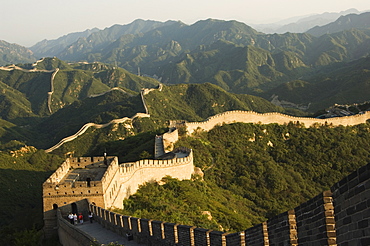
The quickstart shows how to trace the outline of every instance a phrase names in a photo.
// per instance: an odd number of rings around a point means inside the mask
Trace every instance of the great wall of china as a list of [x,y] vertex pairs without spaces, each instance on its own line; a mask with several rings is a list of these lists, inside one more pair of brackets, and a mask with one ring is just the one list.
[[9,71],[17,70],[28,73],[42,72],[51,73],[50,84],[50,90],[47,94],[47,105],[49,113],[52,113],[51,105],[52,95],[54,92],[54,79],[59,70],[59,68],[58,68],[51,70],[46,70],[38,69],[35,67],[39,64],[37,63],[43,62],[45,58],[43,58],[39,60],[32,64],[32,69],[26,69],[19,67],[15,65],[10,65],[5,67],[3,66],[0,67],[0,70]]
[[[124,198],[136,191],[138,186],[149,179],[159,181],[165,174],[182,179],[189,179],[194,170],[192,154],[192,150],[186,150],[188,154],[184,157],[168,160],[143,160],[131,163],[125,163],[119,164],[117,158],[109,158],[109,166],[105,162],[104,157],[92,158],[88,157],[67,159],[43,185],[45,231],[50,233],[57,228],[61,243],[65,245],[84,245],[89,246],[94,243],[92,237],[83,233],[65,221],[67,211],[76,210],[83,212],[87,218],[88,211],[94,211],[97,221],[105,227],[122,235],[132,234],[135,241],[149,245],[205,245],[209,246],[282,245],[370,245],[370,203],[368,199],[370,195],[370,164],[359,169],[332,186],[330,190],[323,193],[293,209],[268,220],[244,231],[233,233],[228,233],[172,223],[141,218],[136,218],[113,213],[107,209],[118,206]],[[202,122],[184,122],[189,135],[200,129],[208,131],[217,125],[226,124],[237,122],[271,124],[269,123],[286,124],[290,122],[301,123],[308,127],[316,124],[347,125],[354,125],[364,123],[370,119],[370,111],[359,115],[325,119],[320,119],[288,116],[278,113],[267,113],[263,114],[249,111],[230,111],[213,116]],[[137,117],[150,117],[144,96],[154,89],[142,89],[141,94],[142,101],[146,112],[137,114],[131,118],[124,117],[105,124],[86,123],[77,133],[63,139],[57,144],[45,151],[51,152],[63,144],[80,136],[90,127],[102,128],[114,124],[126,123]],[[89,180],[77,180],[86,174],[82,174],[68,176],[68,171],[75,169],[86,169],[94,167],[105,169],[99,181]],[[53,93],[53,80],[59,70],[40,70],[34,69],[28,70],[14,66],[0,68],[7,71],[16,70],[27,72],[51,72],[51,88],[48,94],[48,109],[51,114],[51,97]],[[171,150],[178,136],[174,132],[170,132],[161,137],[163,144],[163,150]]]
[[[194,172],[193,157],[192,149],[183,148],[179,148],[171,152],[175,155],[170,159],[141,160],[139,161],[119,164],[117,157],[90,157],[68,158],[43,184],[44,229],[46,236],[51,235],[57,226],[56,215],[56,209],[65,206],[65,204],[75,204],[84,199],[88,199],[94,204],[103,208],[122,208],[122,201],[129,196],[135,193],[139,186],[146,182],[153,182],[160,181],[164,176],[168,175],[180,179],[190,179]],[[77,207],[69,210],[76,212]]]
[[49,153],[53,151],[61,146],[66,143],[72,141],[86,132],[90,127],[94,127],[98,129],[103,128],[104,128],[113,124],[120,124],[127,123],[131,125],[132,124],[132,120],[138,117],[150,117],[150,115],[143,113],[138,113],[131,117],[132,118],[124,117],[119,119],[115,119],[109,122],[104,124],[88,123],[84,124],[76,133],[70,136],[66,137],[61,140],[55,145],[45,150],[45,152]]
[[[370,206],[368,199],[370,195],[370,163],[351,174],[332,186],[330,190],[322,193],[310,200],[291,210],[272,218],[267,221],[241,232],[230,233],[199,228],[192,226],[121,215],[108,210],[105,204],[100,206],[87,195],[85,200],[78,199],[71,204],[65,202],[57,209],[46,211],[46,215],[52,211],[53,217],[57,216],[58,231],[62,244],[90,245],[92,238],[67,223],[65,219],[67,211],[78,207],[86,216],[88,211],[94,211],[97,221],[110,230],[124,236],[128,234],[133,235],[134,241],[148,245],[185,245],[193,246],[197,245],[216,246],[274,245],[370,245],[370,218],[369,214]],[[285,124],[290,122],[301,123],[310,126],[315,124],[354,125],[364,123],[370,118],[369,112],[360,115],[322,120],[310,118],[293,117],[275,113],[259,114],[254,112],[236,111],[230,111],[211,117],[203,122],[195,122],[185,123],[189,134],[194,133],[197,129],[210,130],[216,125],[237,122],[260,123],[274,123]],[[177,131],[170,131],[161,137],[163,144],[163,149],[170,149],[178,137]],[[168,174],[154,160],[152,167],[161,176]],[[105,196],[111,196],[112,192],[125,194],[123,186],[118,189],[113,187]],[[131,172],[144,174],[139,170],[143,164],[131,165]],[[173,176],[179,175],[183,170],[175,168]],[[114,204],[125,197],[114,198]],[[47,206],[55,208],[55,203]],[[50,191],[50,198],[55,198]],[[53,183],[52,179],[46,185]],[[134,185],[146,180],[141,180]],[[46,216],[45,225],[48,221]]]
[[189,134],[194,133],[197,129],[201,129],[207,131],[211,130],[216,125],[235,123],[235,122],[269,124],[273,123],[282,124],[287,124],[290,122],[299,123],[303,123],[307,127],[317,124],[325,125],[326,124],[337,126],[341,125],[346,126],[355,125],[363,123],[370,119],[370,111],[367,111],[362,114],[356,114],[358,115],[321,119],[313,118],[297,117],[286,115],[279,113],[274,112],[270,113],[259,113],[251,111],[244,111],[236,110],[234,111],[229,111],[212,116],[202,122],[188,122],[184,123]]
[[[59,194],[52,194],[63,190],[56,191],[53,186],[66,170],[70,170],[70,166],[63,164],[44,184],[44,200],[45,216],[45,231],[50,231],[57,227],[61,242],[65,245],[90,245],[94,238],[80,231],[65,220],[68,211],[75,209],[82,212],[87,216],[88,211],[94,211],[97,221],[110,230],[124,236],[128,234],[132,235],[135,241],[148,245],[187,245],[191,246],[200,245],[213,246],[282,245],[370,245],[369,215],[370,205],[368,198],[370,194],[370,164],[361,168],[334,185],[327,191],[291,210],[272,218],[267,221],[241,232],[230,233],[199,228],[192,226],[121,215],[111,212],[107,208],[117,205],[128,195],[136,192],[130,187],[137,187],[153,176],[153,171],[159,176],[154,179],[158,180],[165,175],[170,175],[174,177],[184,174],[184,170],[180,168],[177,160],[144,160],[130,164],[118,164],[116,160],[109,170],[120,169],[122,173],[126,173],[126,181],[119,179],[114,179],[113,171],[107,171],[101,179],[102,183],[109,183],[109,185],[97,185],[91,182],[89,187],[86,180],[75,182],[70,186],[63,188],[64,194],[56,200]],[[307,126],[315,124],[352,125],[364,123],[369,119],[369,112],[355,116],[321,120],[292,117],[275,113],[259,114],[254,112],[230,111],[210,118],[203,122],[185,123],[192,134],[196,129],[210,130],[216,125],[226,123],[240,122],[265,123],[275,123],[284,124],[290,122],[302,123]],[[171,149],[178,138],[177,130],[164,134],[161,138],[163,149]],[[183,163],[188,176],[179,179],[188,179],[193,171],[192,151],[189,160]],[[73,166],[80,162],[90,166],[94,160],[88,158],[72,159]],[[93,189],[99,189],[103,187],[98,199],[91,194]],[[165,166],[171,166],[172,170],[171,174],[164,169]],[[103,162],[102,158],[94,162]],[[269,122],[263,122],[267,118]],[[108,203],[103,200],[107,199]]]

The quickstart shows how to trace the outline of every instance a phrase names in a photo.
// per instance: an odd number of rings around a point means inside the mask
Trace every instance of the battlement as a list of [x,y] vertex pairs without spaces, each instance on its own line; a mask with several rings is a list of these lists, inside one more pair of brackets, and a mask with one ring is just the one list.
[[290,122],[299,123],[303,123],[307,127],[311,126],[315,124],[331,124],[335,126],[344,125],[344,126],[351,125],[355,125],[363,123],[370,119],[370,111],[367,111],[362,114],[357,114],[357,115],[323,119],[312,118],[306,117],[298,117],[286,115],[279,113],[275,112],[269,113],[259,113],[252,111],[246,111],[237,110],[233,111],[229,111],[225,112],[212,116],[201,122],[188,122],[184,123],[186,127],[188,134],[194,133],[198,128],[207,131],[211,130],[214,126],[224,124],[228,124],[237,122],[250,123],[270,124],[272,123],[283,124],[287,124]]

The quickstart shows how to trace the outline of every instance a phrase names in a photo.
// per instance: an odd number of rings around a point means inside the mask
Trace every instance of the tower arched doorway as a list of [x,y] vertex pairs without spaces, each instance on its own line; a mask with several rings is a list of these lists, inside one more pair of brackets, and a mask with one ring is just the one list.
[[76,203],[72,203],[71,206],[71,210],[73,214],[78,214],[78,210],[77,205]]

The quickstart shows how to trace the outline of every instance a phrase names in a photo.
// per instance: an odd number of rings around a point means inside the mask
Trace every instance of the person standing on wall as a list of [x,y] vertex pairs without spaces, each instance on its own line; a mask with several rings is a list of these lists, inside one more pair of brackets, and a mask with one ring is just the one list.
[[74,224],[74,217],[72,213],[70,212],[68,216],[68,220],[69,219],[71,224]]
[[76,212],[73,216],[74,224],[77,225],[77,220],[78,218]]
[[78,217],[79,223],[82,224],[83,224],[83,216],[81,212]]
[[88,216],[91,224],[92,222],[93,224],[93,214],[90,210]]

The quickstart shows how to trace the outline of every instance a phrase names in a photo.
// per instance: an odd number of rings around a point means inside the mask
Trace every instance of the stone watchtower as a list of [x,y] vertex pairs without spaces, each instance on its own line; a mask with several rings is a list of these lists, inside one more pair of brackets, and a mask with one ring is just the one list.
[[164,176],[168,175],[181,180],[186,179],[190,179],[194,171],[193,158],[193,153],[191,149],[181,147],[167,153],[166,150],[172,150],[173,144],[178,138],[178,131],[173,129],[168,133],[155,140],[161,142],[161,156],[157,156],[157,159],[153,160],[146,159],[133,162],[119,164],[117,157],[91,157],[67,158],[59,168],[44,182],[43,187],[44,229],[46,237],[53,235],[56,231],[57,225],[56,209],[60,208],[64,217],[68,212],[77,213],[87,213],[86,199],[91,203],[97,206],[105,209],[114,208],[122,208],[123,204],[123,200],[136,192],[139,186],[149,181],[160,181]]
[[44,229],[46,235],[53,232],[57,226],[56,217],[56,209],[71,203],[70,212],[78,213],[77,209],[76,202],[87,199],[98,206],[105,208],[110,207],[112,198],[112,192],[114,183],[109,181],[113,180],[119,168],[117,157],[82,157],[78,158],[67,158],[63,163],[43,184],[43,197],[44,219]]

